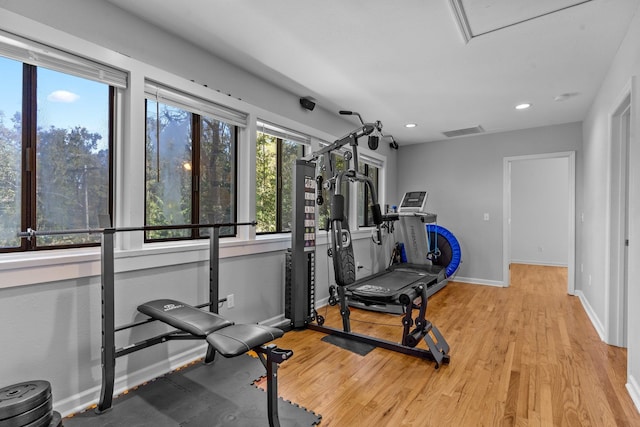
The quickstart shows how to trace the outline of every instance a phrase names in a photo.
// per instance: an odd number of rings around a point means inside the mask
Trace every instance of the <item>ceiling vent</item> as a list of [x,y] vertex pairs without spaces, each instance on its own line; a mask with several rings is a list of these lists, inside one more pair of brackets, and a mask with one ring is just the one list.
[[475,134],[484,133],[485,131],[482,126],[478,125],[478,126],[473,127],[454,130],[442,132],[444,135],[450,138]]

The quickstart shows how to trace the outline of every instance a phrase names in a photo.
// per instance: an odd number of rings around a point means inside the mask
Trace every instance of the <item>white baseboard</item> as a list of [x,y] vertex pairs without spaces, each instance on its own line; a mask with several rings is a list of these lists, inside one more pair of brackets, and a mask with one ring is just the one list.
[[[203,357],[206,351],[206,344],[201,344],[196,347],[171,357],[168,361],[161,361],[137,371],[116,379],[114,386],[114,396],[117,396],[124,392],[144,383],[152,380],[199,359]],[[98,403],[101,389],[101,384],[59,401],[54,402],[54,409],[64,417],[83,411]]]
[[600,320],[586,298],[581,290],[576,290],[575,294],[579,299],[585,311],[599,336],[602,341],[607,342],[606,339],[605,329]]
[[560,267],[568,267],[567,263],[562,263],[545,261],[529,260],[518,260],[512,259],[510,263],[517,264],[535,265],[539,266]]
[[633,376],[629,374],[628,381],[626,387],[639,413],[640,413],[640,386]]
[[449,281],[482,285],[500,287],[506,287],[502,281],[495,281],[482,279],[461,277],[459,276],[449,277]]

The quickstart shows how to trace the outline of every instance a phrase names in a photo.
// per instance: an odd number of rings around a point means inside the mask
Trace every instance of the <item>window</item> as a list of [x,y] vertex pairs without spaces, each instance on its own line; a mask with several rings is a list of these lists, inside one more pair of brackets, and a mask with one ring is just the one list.
[[[239,127],[247,121],[243,114],[189,95],[148,82],[146,86],[146,164],[145,171],[146,183],[145,224],[150,226],[219,223],[236,222],[237,142]],[[195,239],[207,235],[207,230],[163,230],[146,232],[145,241]],[[222,237],[235,235],[235,227],[225,227],[219,230]]]
[[[374,226],[373,214],[371,209],[372,199],[369,187],[363,182],[358,182],[358,226],[363,227]],[[359,161],[359,172],[372,180],[374,190],[378,196],[378,184],[379,168],[367,162]]]
[[56,231],[97,228],[101,226],[101,218],[110,218],[112,211],[112,128],[114,117],[114,100],[117,87],[126,87],[126,75],[114,73],[117,78],[112,80],[99,70],[107,68],[53,49],[0,33],[0,70],[3,77],[0,81],[0,228],[0,252],[98,245],[101,236],[84,234],[41,236],[30,240],[17,238],[17,232],[29,228],[41,231]]
[[[349,163],[344,157],[344,153],[340,152],[333,152],[321,155],[317,163],[318,174],[322,176],[324,183],[332,178],[329,171],[329,166],[326,161],[327,156],[331,156],[334,170],[334,174],[347,170]],[[322,188],[323,204],[319,206],[318,211],[317,228],[323,230],[328,230],[330,214],[332,195],[336,191],[333,189],[330,191]],[[345,209],[348,209],[349,203],[349,182],[346,178],[342,181],[340,194],[344,195],[345,201]],[[347,216],[350,213],[346,212]]]
[[293,200],[292,200],[295,160],[304,156],[306,147],[309,142],[309,138],[270,124],[259,122],[256,140],[256,218],[257,224],[256,231],[261,234],[287,232],[291,231]]

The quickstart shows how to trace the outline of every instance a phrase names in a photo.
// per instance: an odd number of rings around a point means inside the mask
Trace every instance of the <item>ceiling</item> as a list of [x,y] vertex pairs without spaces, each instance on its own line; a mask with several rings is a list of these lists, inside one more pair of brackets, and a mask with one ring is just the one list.
[[[187,2],[169,2],[165,0],[107,0],[113,4],[301,97],[312,97],[320,107],[336,113],[340,110],[357,111],[367,121],[382,120],[385,134],[390,134],[402,145],[446,139],[442,132],[480,126],[487,132],[497,132],[579,121],[584,118],[622,40],[640,0],[348,0],[301,1],[297,0],[191,0]],[[460,9],[471,39],[465,40],[455,9]],[[514,106],[524,102],[533,104],[528,110],[516,110]],[[416,128],[405,128],[406,123],[416,123]]]

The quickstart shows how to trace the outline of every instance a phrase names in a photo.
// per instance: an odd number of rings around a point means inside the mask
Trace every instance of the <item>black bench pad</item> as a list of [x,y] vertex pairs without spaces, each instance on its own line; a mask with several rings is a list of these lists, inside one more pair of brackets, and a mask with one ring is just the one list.
[[234,357],[247,352],[253,348],[264,344],[277,338],[281,337],[284,333],[281,329],[257,324],[235,324],[216,331],[207,336],[206,340],[214,349],[225,357]]
[[213,332],[233,325],[234,323],[214,313],[204,311],[182,302],[170,299],[159,299],[142,304],[138,307],[138,311],[160,321],[199,337],[205,337]]

